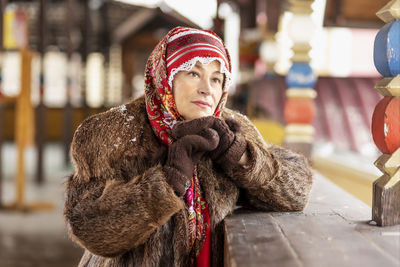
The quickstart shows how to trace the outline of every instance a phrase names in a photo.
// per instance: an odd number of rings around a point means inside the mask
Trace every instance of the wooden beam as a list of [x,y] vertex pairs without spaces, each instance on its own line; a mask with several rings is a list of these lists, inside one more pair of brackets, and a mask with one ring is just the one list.
[[369,1],[361,0],[327,0],[326,4],[324,20],[324,25],[327,26],[357,27],[368,28],[379,28],[383,26],[383,23],[377,18],[375,14],[379,9],[381,7],[386,4],[389,0],[367,0]]
[[112,41],[116,43],[119,43],[130,35],[132,35],[154,17],[156,11],[149,9],[144,9],[144,8],[131,15],[128,19],[115,29],[112,37]]

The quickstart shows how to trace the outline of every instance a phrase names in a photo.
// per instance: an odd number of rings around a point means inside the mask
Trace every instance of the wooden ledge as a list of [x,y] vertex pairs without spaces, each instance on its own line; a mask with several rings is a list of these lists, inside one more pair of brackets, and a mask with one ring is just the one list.
[[334,266],[347,267],[360,266],[366,267],[373,266],[383,266],[387,267],[400,265],[400,225],[382,228],[375,225],[371,220],[371,208],[343,190],[316,172],[314,176],[314,183],[309,203],[306,209],[302,212],[261,212],[239,209],[225,219],[224,223],[225,239],[225,247],[224,256],[225,266],[277,266],[281,267],[304,266]]

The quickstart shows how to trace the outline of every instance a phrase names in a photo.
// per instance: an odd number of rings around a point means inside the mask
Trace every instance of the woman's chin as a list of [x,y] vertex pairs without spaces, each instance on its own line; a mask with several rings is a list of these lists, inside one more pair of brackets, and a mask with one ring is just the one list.
[[184,120],[192,120],[200,118],[209,116],[214,115],[208,112],[193,112],[187,116],[182,116],[186,119]]

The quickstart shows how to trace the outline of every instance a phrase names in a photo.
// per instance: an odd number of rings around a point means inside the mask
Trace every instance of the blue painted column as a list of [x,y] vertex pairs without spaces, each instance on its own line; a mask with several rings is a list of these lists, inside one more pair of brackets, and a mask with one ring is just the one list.
[[400,0],[393,0],[377,12],[377,16],[387,24],[382,27],[376,36],[374,46],[374,60],[375,66],[378,71],[384,78],[376,84],[375,89],[385,97],[378,103],[375,108],[372,119],[372,133],[375,144],[383,154],[376,160],[375,164],[384,174],[373,183],[373,196],[372,219],[380,226],[386,226],[400,224],[400,19]]

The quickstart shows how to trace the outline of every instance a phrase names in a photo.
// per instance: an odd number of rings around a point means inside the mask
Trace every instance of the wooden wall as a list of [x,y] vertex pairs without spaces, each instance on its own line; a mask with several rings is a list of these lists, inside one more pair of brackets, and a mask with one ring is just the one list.
[[[63,135],[63,113],[64,113],[62,108],[47,108],[45,115],[45,120],[46,128],[45,135],[45,140],[52,141],[62,141]],[[10,141],[14,140],[15,118],[15,112],[14,105],[10,104],[6,106],[4,114],[4,137],[6,141]],[[74,132],[75,130],[83,120],[85,112],[83,108],[73,108],[73,129],[70,131]],[[87,112],[88,115],[92,115],[106,110],[108,108],[89,108]]]

